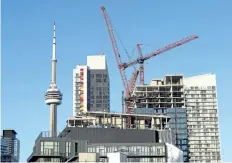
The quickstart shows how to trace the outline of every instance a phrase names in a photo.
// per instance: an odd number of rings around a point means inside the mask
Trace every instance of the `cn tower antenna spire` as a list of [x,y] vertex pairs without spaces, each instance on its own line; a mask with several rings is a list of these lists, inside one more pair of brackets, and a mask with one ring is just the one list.
[[52,60],[56,60],[56,24],[54,21],[54,25],[53,30],[54,28],[53,35],[53,49],[52,56]]
[[57,63],[56,56],[56,25],[54,21],[53,32],[53,44],[52,59],[52,79],[51,84],[53,84],[54,89],[56,86],[56,61]]

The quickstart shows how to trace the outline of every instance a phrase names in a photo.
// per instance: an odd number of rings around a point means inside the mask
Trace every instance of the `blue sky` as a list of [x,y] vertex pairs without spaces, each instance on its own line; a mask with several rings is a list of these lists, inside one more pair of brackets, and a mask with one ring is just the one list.
[[[116,64],[103,16],[100,9],[101,4],[105,6],[117,32],[128,52],[135,57],[134,48],[137,43],[149,44],[142,49],[144,54],[170,43],[174,42],[192,34],[199,35],[198,39],[149,60],[145,66],[145,82],[149,83],[152,78],[162,77],[166,74],[182,74],[190,76],[213,72],[217,77],[221,145],[222,161],[232,161],[231,150],[232,143],[231,120],[232,111],[230,102],[232,89],[231,85],[232,77],[231,71],[232,53],[232,1],[201,0],[189,1],[182,0],[174,1],[125,1],[121,0],[115,1],[82,1],[72,0],[66,1],[56,0],[22,0],[18,1],[8,0],[3,0],[2,7],[2,128],[13,128],[18,132],[18,136],[21,141],[21,161],[26,161],[27,157],[31,154],[35,139],[41,131],[47,131],[49,127],[49,107],[44,102],[44,94],[50,84],[53,28],[53,22],[56,21],[57,27],[57,83],[63,94],[63,103],[58,108],[58,128],[60,132],[66,125],[66,120],[72,113],[72,70],[78,64],[86,64],[86,55],[97,55],[104,51],[107,57],[111,83],[111,110],[121,111],[121,98],[122,82]],[[120,46],[121,55],[126,59],[122,46]],[[132,70],[130,68],[127,72],[129,79]]]

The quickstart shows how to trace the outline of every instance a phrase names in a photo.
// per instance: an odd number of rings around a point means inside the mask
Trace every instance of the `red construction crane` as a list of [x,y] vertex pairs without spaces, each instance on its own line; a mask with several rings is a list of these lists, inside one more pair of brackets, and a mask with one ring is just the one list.
[[[137,70],[135,70],[129,83],[129,85],[124,70],[125,69],[121,69],[120,65],[122,65],[121,57],[119,52],[115,37],[114,36],[113,28],[107,13],[105,7],[103,6],[102,5],[101,9],[104,16],[105,21],[107,26],[108,31],[112,45],[113,49],[117,62],[118,68],[120,72],[121,77],[123,82],[124,88],[126,91],[125,103],[126,113],[130,114],[133,113],[133,109],[134,107],[133,102],[131,99],[132,95],[135,85],[136,81],[139,71]],[[128,115],[126,124],[129,129],[131,125],[131,117],[129,116]]]
[[[101,8],[107,27],[110,38],[115,56],[117,61],[118,68],[120,72],[120,73],[126,93],[125,99],[126,99],[125,103],[126,113],[132,114],[134,106],[133,101],[132,95],[136,80],[139,72],[140,72],[140,84],[144,84],[144,61],[149,59],[166,51],[174,48],[181,45],[198,38],[198,36],[194,35],[181,40],[174,43],[166,46],[157,50],[157,51],[147,54],[149,55],[143,56],[142,53],[140,46],[141,44],[137,44],[137,48],[139,55],[139,56],[136,60],[128,62],[129,63],[122,63],[121,58],[116,41],[114,35],[113,28],[105,8],[103,5]],[[133,74],[129,84],[128,83],[124,70],[129,67],[137,64],[139,63],[140,65],[140,71],[136,70]],[[130,115],[127,119],[127,127],[130,127],[131,121]]]
[[125,90],[128,90],[128,87],[126,75],[124,71],[120,69],[120,65],[122,65],[121,57],[119,52],[118,48],[114,35],[112,26],[109,18],[104,6],[102,6],[101,9],[103,13],[107,27],[109,34],[113,49],[117,62],[117,63],[120,73],[123,83]]
[[[140,84],[143,85],[144,85],[144,60],[143,62],[139,62],[140,66],[139,68],[140,78]],[[142,52],[140,46],[141,45],[143,44],[137,44],[136,46],[138,51],[139,57],[137,58],[142,58],[143,56],[142,57]]]
[[191,35],[193,36],[190,36],[186,38],[176,42],[168,45],[155,51],[156,52],[152,52],[146,55],[147,56],[142,56],[141,49],[140,50],[139,45],[143,45],[141,44],[137,44],[138,51],[140,55],[140,57],[133,61],[131,61],[127,63],[123,63],[119,65],[121,70],[125,70],[126,68],[134,65],[140,63],[138,64],[143,64],[145,60],[147,60],[155,56],[157,56],[157,55],[169,50],[181,45],[185,44],[185,43],[189,42],[198,38],[199,37],[195,35]]
[[132,97],[132,94],[136,83],[137,77],[139,73],[139,71],[137,70],[135,70],[132,76],[128,86],[129,86],[127,91],[126,94],[126,98],[128,98]]

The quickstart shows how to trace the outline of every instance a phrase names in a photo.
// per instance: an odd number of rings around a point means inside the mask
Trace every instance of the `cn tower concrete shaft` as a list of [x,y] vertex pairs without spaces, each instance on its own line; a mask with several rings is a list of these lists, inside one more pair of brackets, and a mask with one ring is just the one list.
[[57,105],[55,104],[50,104],[50,133],[51,131],[50,136],[53,137],[57,135]]

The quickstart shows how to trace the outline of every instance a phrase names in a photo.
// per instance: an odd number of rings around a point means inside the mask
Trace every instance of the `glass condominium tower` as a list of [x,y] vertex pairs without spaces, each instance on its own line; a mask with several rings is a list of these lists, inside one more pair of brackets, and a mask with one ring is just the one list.
[[18,138],[16,136],[17,134],[15,130],[11,129],[4,129],[3,132],[3,136],[1,136],[1,162],[19,162],[20,156],[20,142]]

